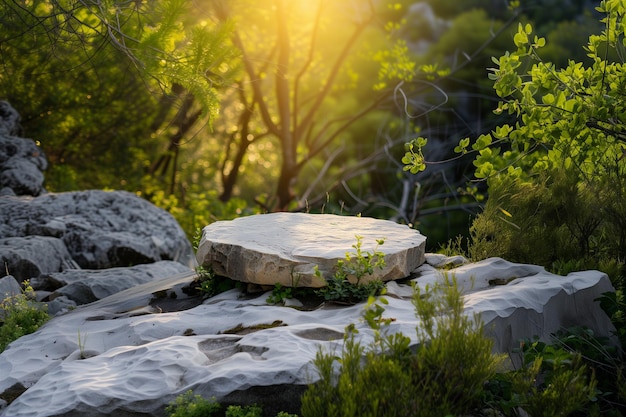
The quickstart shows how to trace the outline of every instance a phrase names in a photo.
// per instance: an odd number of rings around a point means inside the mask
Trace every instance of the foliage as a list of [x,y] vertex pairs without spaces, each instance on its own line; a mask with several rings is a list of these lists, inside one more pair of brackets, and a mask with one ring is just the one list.
[[214,414],[220,410],[220,406],[214,399],[210,400],[205,399],[199,395],[194,395],[192,391],[190,390],[178,396],[173,403],[167,406],[166,410],[168,413],[169,417],[208,417]]
[[[546,266],[576,258],[619,259],[626,255],[626,216],[624,172],[626,174],[624,124],[622,115],[626,105],[623,93],[626,68],[620,58],[623,47],[624,27],[619,24],[626,11],[623,1],[602,1],[597,10],[604,15],[605,30],[600,34],[591,36],[585,49],[591,61],[589,66],[570,60],[566,67],[560,68],[541,59],[540,51],[546,44],[545,39],[535,34],[530,24],[520,24],[514,38],[515,50],[492,60],[497,65],[490,69],[489,77],[500,102],[494,114],[517,120],[515,124],[505,123],[471,142],[469,138],[461,139],[455,149],[459,155],[474,154],[475,178],[488,182],[490,197],[484,211],[472,225],[473,243],[472,258],[480,259],[486,256],[503,256],[515,261],[532,261]],[[419,138],[409,143],[405,160],[405,169],[418,171],[426,167],[421,147],[426,140]]]
[[261,417],[262,409],[261,407],[255,405],[245,406],[246,407],[231,405],[226,409],[225,417]]
[[594,373],[589,371],[583,361],[580,353],[567,350],[557,345],[548,345],[537,340],[533,341],[525,340],[522,344],[521,350],[522,358],[522,365],[520,369],[501,374],[488,385],[492,396],[488,401],[507,416],[519,415],[520,408],[533,417],[564,416],[569,416],[576,412],[585,412],[581,415],[600,415],[596,397],[597,393],[596,389],[597,383]]
[[183,91],[196,94],[207,115],[216,113],[216,89],[227,81],[235,66],[231,63],[234,50],[228,41],[229,26],[210,24],[200,12],[191,13],[187,2],[180,0],[141,2],[112,1],[91,4],[66,0],[35,0],[21,3],[10,1],[0,3],[0,19],[3,29],[0,41],[2,59],[0,75],[0,97],[9,101],[20,112],[25,133],[39,142],[51,165],[46,177],[48,189],[56,191],[97,188],[141,190],[143,175],[175,130],[170,119],[175,118]]
[[620,288],[613,292],[604,293],[599,299],[600,305],[610,318],[616,329],[616,336],[619,338],[621,346],[626,346],[626,301],[624,298],[623,289]]
[[403,334],[391,332],[389,326],[393,319],[383,318],[385,299],[381,297],[377,303],[372,296],[363,317],[374,334],[374,340],[366,347],[356,340],[357,331],[354,325],[348,326],[340,356],[319,350],[314,361],[320,380],[309,387],[302,397],[302,415],[306,417],[321,416],[403,416],[464,415],[480,406],[484,383],[494,375],[502,359],[491,352],[493,342],[483,335],[482,324],[464,315],[462,298],[453,278],[444,283],[423,292],[416,287],[413,298],[416,313],[422,324],[416,331],[418,346],[414,352],[410,347],[411,339]]
[[[213,398],[208,400],[199,395],[194,395],[191,389],[176,398],[174,402],[167,406],[166,410],[169,417],[210,417],[215,415],[227,417],[262,417],[262,407],[255,405],[242,406],[236,405],[228,405],[224,411],[218,402]],[[289,414],[285,412],[279,412],[275,417],[297,417],[297,415]]]
[[285,300],[289,299],[294,298],[294,287],[288,287],[284,286],[279,283],[276,283],[272,291],[272,293],[267,299],[267,303],[272,304],[283,304]]
[[49,319],[46,306],[35,302],[34,291],[29,282],[24,280],[24,287],[22,293],[5,298],[0,304],[0,317],[3,321],[0,325],[0,352],[4,351],[11,342],[23,336],[34,332]]
[[[222,190],[221,199],[225,202],[239,190],[260,191],[247,184],[259,180],[265,195],[262,199],[266,210],[303,208],[310,195],[316,200],[329,190],[323,183],[334,183],[348,176],[351,169],[361,168],[361,151],[369,145],[354,134],[352,128],[367,119],[392,90],[373,91],[379,70],[382,84],[394,85],[401,77],[413,77],[411,54],[403,40],[388,36],[391,29],[383,21],[387,8],[396,4],[391,1],[355,3],[343,0],[329,3],[318,0],[300,3],[239,0],[214,4],[214,14],[218,20],[234,22],[233,42],[242,56],[244,69],[230,90],[223,95],[224,118],[216,125],[215,133],[222,147],[218,164]],[[365,157],[371,157],[374,152],[367,152]],[[252,21],[255,30],[249,30]],[[245,174],[254,171],[254,176]]]
[[384,284],[381,280],[377,279],[362,283],[361,280],[367,276],[371,276],[376,268],[383,269],[385,265],[384,253],[378,250],[379,246],[384,244],[384,239],[377,240],[377,244],[373,251],[364,251],[362,248],[362,237],[357,235],[356,238],[357,242],[352,246],[356,252],[346,252],[344,259],[337,261],[336,270],[332,277],[324,278],[316,265],[315,272],[316,276],[325,280],[327,285],[316,292],[327,301],[335,301],[353,303],[364,300],[371,296],[380,294],[384,288]]
[[420,343],[412,364],[415,377],[414,381],[424,395],[419,404],[424,410],[421,415],[462,415],[481,404],[485,382],[495,375],[505,357],[492,354],[493,341],[485,336],[482,324],[479,317],[469,317],[465,315],[463,299],[454,279],[446,274],[444,284],[426,289],[422,292],[416,285],[413,301],[421,325],[417,330],[417,336]]
[[[568,226],[577,226],[576,222],[584,213],[594,217],[599,213],[590,209],[595,205],[596,199],[580,200],[580,204],[573,205],[567,203],[574,199],[578,193],[576,182],[562,176],[542,179],[538,178],[533,182],[525,182],[518,178],[505,177],[489,186],[490,196],[482,213],[473,221],[470,232],[472,242],[469,249],[470,258],[475,261],[493,256],[501,257],[518,262],[530,262],[541,265],[549,265],[565,256],[576,258],[584,256],[568,230]],[[581,239],[586,239],[589,235],[583,235]],[[564,191],[558,193],[557,188]]]
[[210,267],[206,267],[201,265],[196,268],[197,275],[193,282],[196,286],[195,289],[201,293],[206,299],[234,288],[237,286],[237,282],[228,278],[214,274]]

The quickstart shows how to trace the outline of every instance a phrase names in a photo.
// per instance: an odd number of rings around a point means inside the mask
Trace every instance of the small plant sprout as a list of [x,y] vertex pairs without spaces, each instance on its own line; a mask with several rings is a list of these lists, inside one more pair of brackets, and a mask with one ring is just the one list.
[[80,329],[77,330],[77,335],[78,337],[77,342],[80,353],[80,359],[86,359],[87,357],[85,353],[85,347],[87,336],[85,335],[81,335]]

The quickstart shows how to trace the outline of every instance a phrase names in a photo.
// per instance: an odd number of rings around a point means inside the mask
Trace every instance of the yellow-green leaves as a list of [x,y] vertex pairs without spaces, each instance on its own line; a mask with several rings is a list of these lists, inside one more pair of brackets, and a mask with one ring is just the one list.
[[427,143],[427,138],[419,137],[414,139],[410,142],[405,145],[406,152],[402,159],[403,164],[406,164],[403,168],[404,171],[409,171],[413,174],[416,174],[424,170],[425,170],[426,166],[422,151],[422,149]]
[[398,39],[391,50],[384,50],[374,55],[374,60],[380,63],[380,67],[378,75],[379,81],[374,88],[377,90],[381,90],[387,87],[390,82],[395,83],[399,81],[412,81],[416,71],[416,64],[410,55],[406,42]]
[[519,23],[518,28],[518,32],[514,36],[514,43],[518,48],[522,48],[528,44],[528,35],[532,32],[532,28],[530,24],[526,24],[526,26],[523,26],[522,23]]
[[458,145],[454,148],[454,152],[457,153],[466,154],[468,146],[469,146],[470,140],[469,138],[465,138],[460,140],[459,145]]

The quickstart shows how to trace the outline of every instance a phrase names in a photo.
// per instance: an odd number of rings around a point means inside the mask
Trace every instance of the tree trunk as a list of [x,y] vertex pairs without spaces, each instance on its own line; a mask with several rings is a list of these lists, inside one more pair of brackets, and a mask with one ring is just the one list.
[[287,17],[284,8],[284,0],[276,0],[277,19],[278,59],[276,70],[276,93],[278,110],[280,121],[279,125],[280,133],[279,137],[281,145],[282,159],[280,174],[277,186],[276,194],[278,198],[277,207],[278,210],[285,210],[294,197],[291,188],[292,182],[297,176],[297,163],[296,146],[297,140],[294,136],[291,124],[291,111],[289,77],[290,42],[287,27]]

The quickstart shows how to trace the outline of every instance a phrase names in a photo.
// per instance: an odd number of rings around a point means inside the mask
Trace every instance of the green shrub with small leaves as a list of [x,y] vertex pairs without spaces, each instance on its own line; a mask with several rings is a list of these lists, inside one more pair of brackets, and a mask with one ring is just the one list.
[[239,406],[231,405],[226,409],[225,417],[262,417],[262,408],[256,405],[244,406]]
[[180,395],[169,405],[166,408],[169,417],[209,417],[220,411],[220,406],[214,399],[208,400],[199,395],[194,395],[192,391],[190,390]]
[[501,177],[491,182],[489,198],[482,213],[475,219],[470,228],[471,243],[468,250],[470,258],[475,261],[491,257],[501,257],[515,262],[530,263],[548,266],[560,260],[580,259],[589,255],[599,242],[590,240],[598,225],[601,214],[598,205],[598,199],[589,195],[591,190],[580,186],[574,176],[563,171],[554,171],[537,176],[533,182],[513,177]]
[[199,291],[204,297],[209,298],[221,293],[237,287],[238,282],[225,277],[219,276],[213,273],[211,267],[199,266],[196,268],[197,276],[193,283],[195,286],[195,290]]
[[[238,405],[229,405],[224,410],[218,402],[213,398],[208,400],[199,395],[194,395],[191,389],[176,398],[173,403],[165,407],[169,417],[211,417],[215,416],[234,417],[262,417],[262,407],[255,405],[242,406]],[[275,417],[298,417],[297,415],[289,414],[285,412],[279,412]]]
[[[597,399],[598,392],[595,374],[589,371],[580,353],[566,349],[558,344],[551,345],[535,340],[525,340],[520,350],[522,357],[522,366],[517,370],[501,374],[488,383],[488,388],[493,396],[487,401],[506,416],[518,416],[520,408],[531,417],[563,417],[575,415],[599,416],[601,411]],[[602,410],[602,415],[613,415],[606,413],[611,410]]]
[[355,252],[346,252],[344,259],[338,261],[334,275],[330,277],[323,277],[317,266],[315,269],[316,276],[325,280],[327,285],[316,292],[316,293],[327,301],[335,301],[347,303],[354,303],[362,301],[373,295],[378,295],[384,290],[384,283],[380,280],[373,280],[364,283],[360,281],[366,276],[371,276],[376,268],[383,269],[385,265],[384,253],[378,250],[379,246],[384,245],[384,239],[377,240],[377,244],[373,251],[366,251],[362,249],[362,237],[357,235],[356,238],[357,242],[353,246]]
[[0,352],[4,351],[9,344],[15,340],[23,336],[34,332],[46,322],[50,317],[47,312],[47,307],[43,304],[35,302],[34,290],[30,285],[29,281],[24,281],[24,287],[22,293],[4,299],[0,304]]
[[302,398],[302,415],[306,417],[393,416],[422,417],[456,415],[465,415],[481,406],[485,383],[494,376],[504,357],[492,354],[493,341],[485,336],[480,321],[464,315],[463,300],[454,280],[450,279],[446,283],[424,291],[415,288],[413,303],[421,323],[416,333],[418,344],[414,352],[411,348],[411,339],[403,334],[390,332],[389,325],[393,320],[383,317],[386,300],[381,297],[377,301],[371,296],[363,318],[374,332],[374,342],[364,347],[356,338],[358,332],[353,324],[347,328],[341,353],[319,351],[314,362],[320,377],[319,381],[311,385]]

